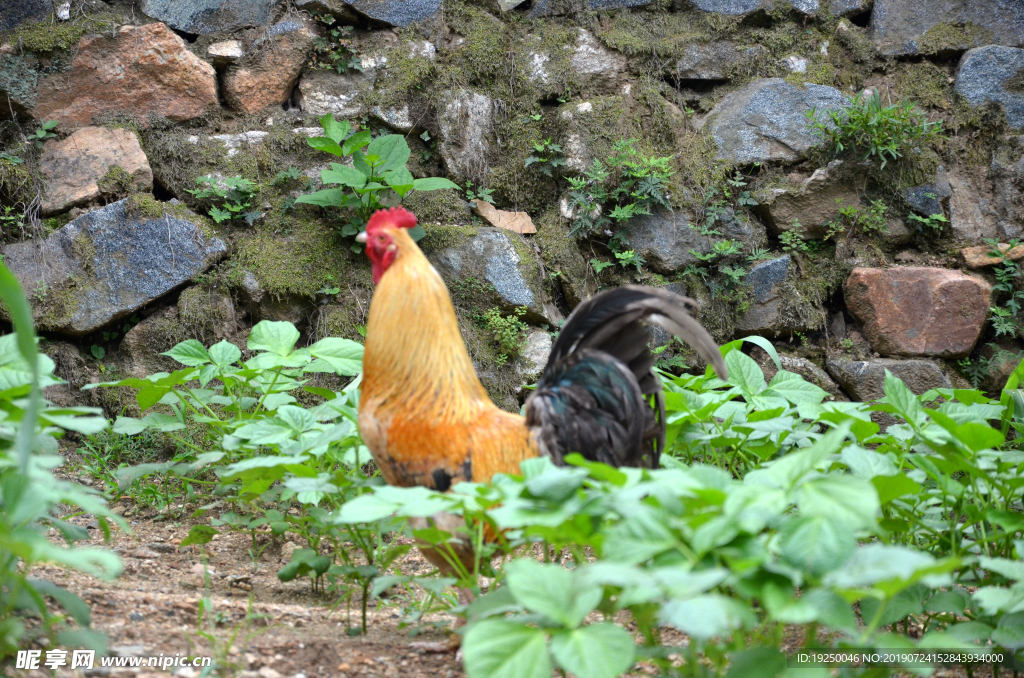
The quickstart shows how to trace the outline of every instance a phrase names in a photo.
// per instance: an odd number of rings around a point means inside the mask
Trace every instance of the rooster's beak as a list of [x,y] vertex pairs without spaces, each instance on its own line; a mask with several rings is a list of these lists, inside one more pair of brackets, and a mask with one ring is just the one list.
[[367,237],[367,233],[364,231],[358,234],[355,238],[356,241],[360,243],[366,243],[368,238]]

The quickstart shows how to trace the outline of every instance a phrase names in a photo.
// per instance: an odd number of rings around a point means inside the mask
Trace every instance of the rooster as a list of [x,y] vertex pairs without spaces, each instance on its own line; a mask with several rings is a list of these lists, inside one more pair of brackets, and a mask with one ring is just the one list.
[[[376,212],[356,239],[365,244],[376,289],[372,299],[367,326],[358,420],[361,434],[387,483],[399,486],[424,486],[443,492],[460,481],[487,482],[497,473],[517,474],[522,460],[544,455],[560,466],[572,451],[592,460],[616,466],[657,467],[665,440],[665,414],[661,382],[653,371],[654,357],[648,347],[648,331],[643,322],[659,325],[689,343],[725,380],[727,373],[720,351],[706,330],[690,314],[694,301],[662,289],[631,285],[605,291],[580,304],[565,322],[534,392],[525,401],[525,417],[499,409],[487,396],[463,342],[455,311],[444,282],[407,232],[417,224],[416,216],[401,207]],[[424,548],[424,555],[443,570],[451,569],[440,555]],[[472,553],[457,555],[472,572]]]

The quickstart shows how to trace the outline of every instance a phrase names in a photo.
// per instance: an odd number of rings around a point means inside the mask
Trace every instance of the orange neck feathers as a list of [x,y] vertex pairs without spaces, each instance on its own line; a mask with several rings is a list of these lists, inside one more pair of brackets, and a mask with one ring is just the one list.
[[416,419],[417,415],[450,422],[470,421],[479,414],[482,406],[494,407],[478,378],[462,337],[453,305],[443,281],[404,228],[388,229],[398,250],[394,261],[380,279],[372,299],[367,327],[361,399],[377,408],[401,410],[404,415]]

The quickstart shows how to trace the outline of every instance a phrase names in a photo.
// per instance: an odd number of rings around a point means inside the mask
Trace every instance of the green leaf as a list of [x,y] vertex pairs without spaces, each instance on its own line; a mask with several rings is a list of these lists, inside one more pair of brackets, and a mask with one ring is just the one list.
[[182,364],[191,367],[199,366],[210,362],[211,358],[205,347],[198,341],[194,339],[190,339],[178,344],[168,351],[161,354],[172,358]]
[[287,356],[293,351],[294,347],[300,336],[299,332],[292,323],[284,321],[275,321],[263,320],[253,327],[247,342],[248,349],[254,351],[266,351],[282,356]]
[[369,130],[362,130],[346,140],[342,146],[343,155],[351,155],[356,151],[364,147],[371,142],[372,136]]
[[466,633],[463,642],[464,667],[469,678],[551,678],[553,668],[546,644],[545,634],[540,630],[510,621],[487,619],[472,625]]
[[335,120],[333,114],[330,113],[320,118],[320,123],[324,130],[326,137],[339,145],[349,133],[351,126],[347,120],[339,121]]
[[322,189],[311,194],[303,195],[295,199],[296,203],[317,205],[323,207],[345,207],[347,204],[347,197],[341,189]]
[[414,188],[414,179],[410,172],[404,166],[387,172],[383,176],[385,183],[403,197]]
[[432,191],[446,189],[452,189],[459,190],[460,188],[457,184],[447,179],[439,177],[426,177],[428,178],[416,179],[414,182],[414,190],[419,191]]
[[314,149],[329,153],[339,157],[346,155],[343,151],[342,147],[338,145],[338,143],[328,138],[322,137],[315,137],[313,138],[307,138],[307,144]]
[[210,347],[209,354],[212,362],[217,366],[223,368],[231,365],[241,359],[241,352],[238,347],[225,340],[223,340]]
[[395,170],[399,168],[404,168],[411,154],[407,143],[402,135],[393,134],[380,136],[373,140],[366,149],[367,155],[377,155],[380,159],[375,168],[379,176],[391,170]]
[[179,547],[182,547],[194,544],[204,545],[210,542],[219,532],[211,526],[198,524],[193,525],[185,539],[183,539]]
[[124,435],[134,435],[148,428],[145,423],[135,418],[129,417],[118,417],[112,428],[112,432]]
[[321,178],[324,184],[339,184],[353,188],[361,188],[365,186],[367,182],[367,177],[353,167],[332,163],[332,169],[327,169],[321,170]]
[[559,666],[569,673],[579,678],[616,678],[627,671],[633,664],[635,656],[635,645],[630,634],[623,629],[611,623],[600,623],[561,633],[555,634],[551,641],[551,653]]
[[910,495],[916,495],[922,490],[922,486],[904,474],[890,476],[874,476],[870,481],[877,491],[880,503],[884,505],[899,497]]
[[[353,341],[347,339],[334,337],[327,337],[315,343],[308,349],[311,355],[322,360],[337,374],[343,376],[355,376],[362,370],[363,346]],[[303,370],[309,372],[321,371],[313,364]]]
[[772,647],[756,647],[730,655],[730,665],[725,678],[774,678],[783,672],[787,666],[787,659],[785,654]]
[[789,562],[814,575],[820,575],[841,566],[853,553],[856,547],[856,539],[844,522],[833,521],[821,516],[802,516],[786,521],[780,533],[780,541],[783,555]]
[[601,601],[602,589],[585,585],[569,571],[557,565],[543,565],[528,559],[512,561],[506,568],[507,584],[518,602],[528,608],[570,629],[579,626],[583,620]]
[[814,479],[801,485],[797,497],[797,505],[803,516],[820,516],[839,525],[845,525],[854,530],[873,528],[880,511],[880,504],[876,489],[867,481],[844,474],[835,474]]
[[765,397],[772,395],[781,397],[794,404],[807,403],[818,405],[829,395],[825,390],[805,380],[799,375],[780,369],[773,378],[767,390],[762,393]]
[[424,228],[419,224],[408,230],[408,234],[414,242],[418,242],[424,238],[427,234]]
[[662,622],[669,624],[700,640],[707,640],[717,636],[728,637],[733,630],[755,626],[756,620],[751,609],[737,600],[718,594],[706,594],[687,600],[672,600],[662,606],[659,616]]
[[739,388],[745,396],[755,395],[766,389],[766,385],[763,374],[760,368],[753,359],[738,350],[732,350],[724,358],[729,374],[728,383]]

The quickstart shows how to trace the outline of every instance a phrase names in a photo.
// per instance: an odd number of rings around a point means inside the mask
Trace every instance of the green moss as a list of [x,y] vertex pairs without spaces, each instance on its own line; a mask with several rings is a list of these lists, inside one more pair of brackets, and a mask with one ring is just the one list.
[[534,221],[538,231],[533,240],[539,246],[542,259],[556,289],[565,299],[569,308],[573,308],[583,300],[593,295],[597,289],[597,280],[586,260],[581,254],[574,238],[569,235],[568,223],[561,218],[556,208],[550,208]]
[[195,285],[184,290],[178,299],[178,320],[172,345],[186,338],[192,337],[207,343],[224,338],[223,327],[234,319],[234,311],[230,297],[225,290],[209,285]]
[[70,278],[59,286],[49,287],[41,283],[35,289],[27,290],[32,308],[35,324],[41,329],[47,330],[60,328],[66,325],[74,316],[78,309],[79,303],[83,293],[83,285],[77,278]]
[[630,56],[679,57],[688,45],[698,42],[705,42],[726,38],[738,30],[742,18],[722,14],[696,12],[673,13],[631,12],[617,12],[602,23],[598,34],[608,46]]
[[468,223],[471,219],[471,214],[463,195],[454,189],[445,189],[440,191],[413,192],[404,200],[403,205],[415,214],[422,225],[433,224],[451,225]]
[[971,22],[965,23],[944,23],[936,25],[927,31],[918,42],[919,53],[935,55],[965,50],[977,46],[991,43],[993,39],[991,31]]
[[363,261],[356,262],[354,253],[336,237],[331,229],[315,222],[291,222],[295,224],[288,235],[278,235],[268,230],[240,234],[236,243],[237,251],[236,260],[239,265],[252,272],[265,290],[272,295],[279,297],[293,295],[311,297],[329,281],[344,281],[355,267],[368,271],[364,256],[358,255]]
[[114,24],[112,15],[97,14],[87,18],[80,18],[67,22],[54,22],[49,20],[35,23],[24,24],[14,30],[0,35],[0,42],[8,42],[16,45],[20,44],[27,51],[41,54],[70,49],[77,45],[83,35],[100,32]]
[[34,191],[32,177],[30,171],[25,163],[16,163],[6,159],[0,158],[0,197],[4,198],[7,203],[12,204],[21,203],[28,204],[34,196]]
[[893,81],[900,97],[910,99],[923,106],[944,109],[949,108],[952,95],[952,87],[947,73],[933,63],[927,60],[917,63],[907,62],[896,64]]
[[[430,222],[422,223],[427,235],[418,243],[424,252],[430,254],[451,247],[457,247],[463,244],[466,240],[475,236],[478,232],[477,227],[434,224]],[[417,215],[420,213],[414,211]]]
[[137,187],[137,182],[135,177],[119,165],[114,164],[97,183],[101,195],[111,198],[118,199],[132,193]]

